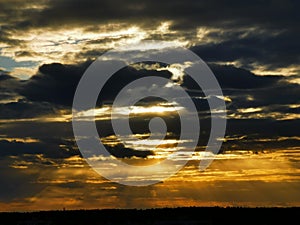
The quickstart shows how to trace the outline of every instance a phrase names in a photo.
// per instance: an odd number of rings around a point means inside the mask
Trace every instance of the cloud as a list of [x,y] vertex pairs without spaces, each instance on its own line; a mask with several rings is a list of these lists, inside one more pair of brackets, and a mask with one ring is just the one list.
[[0,155],[1,157],[12,156],[33,155],[38,155],[42,154],[43,155],[47,158],[58,159],[67,158],[74,155],[78,155],[78,151],[74,149],[70,148],[67,148],[59,147],[59,140],[55,143],[52,138],[52,142],[40,142],[28,143],[24,142],[14,141],[1,140],[0,143],[1,148]]
[[[71,106],[76,87],[81,77],[91,62],[87,62],[79,65],[65,65],[56,63],[43,65],[39,69],[39,73],[23,83],[20,93],[28,99],[28,100],[41,102],[41,101]],[[297,85],[289,84],[280,76],[270,76],[266,77],[258,76],[244,69],[231,66],[213,64],[209,65],[225,92],[231,93],[229,89],[241,89],[246,91],[254,89],[257,91],[252,91],[253,95],[257,94],[258,96],[260,88],[283,88],[286,86],[294,87],[295,91],[297,91]],[[105,85],[101,91],[99,98],[99,102],[108,102],[112,101],[122,88],[131,82],[139,78],[150,76],[161,76],[169,79],[172,77],[172,73],[166,69],[160,69],[155,67],[146,69],[143,68],[125,67],[112,76]],[[193,89],[200,90],[198,85],[195,85],[194,81],[188,76],[184,76],[182,86],[185,87],[192,92]],[[198,96],[202,96],[201,95],[198,91]]]
[[[300,103],[297,99],[300,99],[299,85],[287,82],[287,79],[281,76],[258,76],[244,69],[224,65],[210,64],[209,65],[218,80],[227,99],[227,109],[231,119],[253,119],[251,118],[270,119],[286,118],[298,113],[298,108],[295,106]],[[55,115],[59,116],[60,108],[65,109],[70,112],[74,93],[79,80],[84,72],[91,62],[87,62],[79,65],[48,64],[41,66],[37,74],[27,81],[21,81],[8,76],[2,76],[1,87],[15,95],[21,96],[24,99],[0,105],[2,114],[2,118],[34,118],[40,115]],[[171,71],[158,69],[157,66],[163,67],[163,65],[150,66],[146,67],[128,67],[121,70],[112,77],[106,84],[99,96],[99,107],[103,104],[110,104],[122,88],[135,79],[152,75],[162,76],[170,79],[172,75]],[[182,86],[186,88],[189,93],[192,97],[200,113],[209,117],[209,110],[206,99],[201,90],[188,76],[184,76]],[[261,111],[248,111],[252,108],[261,108]],[[157,100],[153,99],[150,102],[157,103]],[[109,125],[106,133],[110,132]],[[149,104],[149,99],[144,103]],[[260,112],[260,118],[256,115]],[[8,82],[11,82],[11,89]],[[175,131],[178,127],[174,126]]]
[[[80,79],[84,72],[90,64],[90,61],[77,66],[73,65],[64,65],[57,63],[44,65],[39,68],[39,73],[32,77],[32,78],[25,82],[20,92],[24,96],[29,100],[33,101],[42,102],[71,106],[77,85],[78,85]],[[160,76],[169,77],[172,75],[166,71],[158,72],[159,71],[150,72],[146,70],[142,71],[138,71],[131,68],[124,68],[111,77],[102,90],[99,97],[100,102],[113,100],[116,95],[125,85],[138,78],[152,75],[155,73]]]
[[[27,81],[22,81],[7,75],[1,75],[0,87],[22,98],[21,100],[8,102],[0,104],[0,115],[3,120],[11,119],[9,123],[2,124],[2,133],[6,135],[8,140],[2,139],[1,148],[8,150],[1,153],[4,157],[10,154],[43,154],[47,157],[54,158],[64,158],[80,154],[74,146],[74,142],[64,141],[74,139],[71,124],[68,120],[55,121],[45,120],[20,121],[16,119],[32,119],[46,117],[60,117],[70,115],[73,96],[78,82],[85,70],[92,62],[86,62],[78,65],[65,65],[57,63],[44,65],[39,68],[39,72]],[[231,140],[224,143],[222,149],[250,149],[295,147],[299,144],[297,139],[277,140],[279,134],[285,137],[295,137],[300,136],[296,129],[299,118],[292,116],[299,114],[300,94],[298,85],[287,82],[285,77],[279,76],[258,76],[244,69],[223,65],[209,64],[221,86],[225,96],[227,106],[228,120],[226,135],[230,137],[247,135],[247,140]],[[155,75],[171,79],[173,74],[167,70],[160,70],[164,65],[146,65],[142,67],[128,67],[121,70],[110,79],[100,94],[98,107],[102,107],[104,103],[109,105],[125,85],[138,78]],[[201,122],[201,137],[198,144],[201,148],[206,145],[210,129],[210,114],[206,98],[218,98],[218,96],[204,96],[200,88],[185,74],[181,85],[187,89],[198,109]],[[148,127],[150,116],[146,118],[135,115],[131,122],[134,133],[142,133],[149,132]],[[168,132],[172,133],[173,137],[178,138],[180,131],[180,122],[177,114],[171,117],[167,114],[164,118],[168,127]],[[112,148],[112,152],[117,152],[116,157],[145,157],[153,153],[147,152],[140,153],[130,148],[126,149],[124,146],[116,148]],[[105,137],[114,134],[110,121],[106,119],[96,121],[100,136]],[[41,141],[37,143],[29,143],[11,142],[12,138],[20,139],[30,137]],[[157,99],[148,99],[140,105],[157,104]],[[270,142],[262,144],[257,135],[263,138],[269,138]],[[126,151],[118,151],[121,148]],[[299,95],[299,99],[294,97]]]
[[90,63],[86,63],[78,66],[72,66],[64,65],[57,63],[48,65],[44,65],[39,68],[39,73],[31,78],[31,79],[24,83],[23,87],[19,93],[23,95],[28,99],[32,101],[44,102],[48,102],[56,104],[68,105],[72,104],[73,97],[78,83],[84,71]]
[[[2,73],[0,69],[0,105],[12,102],[16,102],[22,99],[22,96],[19,94],[18,93],[21,87],[21,84],[18,79],[15,78],[11,76],[7,73],[3,72]],[[2,112],[1,110],[0,115]]]
[[[265,77],[257,76],[249,71],[245,69],[239,68],[232,66],[209,64],[210,67],[217,79],[223,89],[254,89],[276,85],[282,78],[283,77],[279,77],[271,76]],[[186,76],[183,85],[192,88],[191,83],[192,81],[190,77]]]
[[106,149],[114,156],[118,158],[130,158],[134,157],[145,158],[150,155],[154,155],[154,152],[147,150],[143,150],[141,151],[128,148],[126,148],[123,144],[119,144],[117,145],[112,147],[106,146]]
[[[86,0],[38,1],[32,0],[30,1],[1,1],[0,5],[3,10],[1,14],[2,20],[0,38],[0,44],[2,55],[13,58],[17,61],[31,60],[39,63],[49,63],[58,60],[64,63],[73,63],[80,59],[95,58],[103,52],[120,44],[124,44],[145,39],[174,40],[189,46],[208,62],[237,63],[244,68],[262,74],[279,73],[275,71],[283,71],[287,74],[299,74],[299,45],[297,40],[299,39],[298,24],[299,16],[297,10],[299,3],[295,1],[287,1],[283,4],[276,1],[259,1],[243,4],[235,0],[224,3],[219,1],[201,2],[194,0],[190,0],[183,2],[178,0],[174,1],[169,0],[161,2],[145,0],[141,1],[130,1],[125,4],[121,0],[106,1]],[[32,65],[31,69],[37,67]],[[117,8],[116,5],[123,5]],[[287,72],[283,70],[289,68]]]
[[7,119],[34,118],[38,117],[42,115],[48,115],[55,114],[56,112],[54,107],[48,103],[38,102],[28,102],[24,100],[19,100],[15,102],[8,102],[4,104],[0,104],[0,119]]
[[[134,0],[124,4],[119,0],[107,1],[87,0],[89,1],[77,0],[66,0],[60,1],[52,1],[41,11],[35,14],[36,18],[40,18],[35,23],[41,25],[57,24],[63,21],[69,24],[76,22],[89,22],[94,21],[94,23],[100,22],[104,23],[116,21],[129,21],[139,23],[145,23],[154,18],[157,20],[175,20],[178,28],[186,29],[192,26],[197,26],[209,23],[214,24],[232,24],[243,25],[248,24],[259,25],[263,25],[271,27],[281,27],[286,24],[286,27],[295,26],[298,17],[297,10],[298,2],[294,1],[288,1],[284,3],[269,1],[261,2],[259,1],[243,4],[236,0],[220,3],[219,1],[201,2],[193,0],[189,0],[184,2],[177,0],[173,1],[169,0],[161,2],[145,0],[141,1]],[[115,7],[121,5],[123,7]]]
[[[300,46],[297,41],[299,38],[299,32],[288,30],[271,31],[258,28],[254,28],[249,34],[248,28],[242,31],[236,30],[228,30],[229,34],[225,33],[218,34],[220,41],[214,44],[205,44],[192,47],[192,50],[196,52],[202,59],[208,62],[235,63],[244,68],[249,70],[253,70],[262,75],[266,73],[265,71],[271,71],[267,74],[271,74],[278,75],[277,69],[281,69],[281,75],[299,74],[299,70],[298,66],[300,59],[297,53],[300,48]],[[289,69],[284,72],[283,68]]]

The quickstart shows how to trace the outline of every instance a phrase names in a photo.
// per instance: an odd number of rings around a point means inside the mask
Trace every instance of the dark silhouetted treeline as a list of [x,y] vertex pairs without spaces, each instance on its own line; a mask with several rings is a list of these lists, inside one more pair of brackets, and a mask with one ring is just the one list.
[[0,224],[3,225],[212,225],[216,224],[225,225],[267,225],[280,224],[285,225],[294,224],[298,224],[299,220],[298,215],[300,212],[298,207],[290,208],[237,208],[231,207],[227,208],[213,207],[190,207],[188,208],[173,208],[151,209],[140,210],[134,209],[116,209],[94,210],[72,210],[31,212],[19,213],[21,212],[0,213]]

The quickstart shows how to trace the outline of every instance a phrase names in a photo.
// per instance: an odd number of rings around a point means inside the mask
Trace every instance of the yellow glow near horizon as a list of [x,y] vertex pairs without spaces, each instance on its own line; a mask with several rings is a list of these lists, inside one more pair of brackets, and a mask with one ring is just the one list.
[[[145,107],[137,106],[129,107],[130,111],[130,113],[135,114],[147,114],[158,113],[158,114],[170,112],[175,112],[179,111],[183,109],[184,108],[179,106],[169,107],[161,106],[157,105],[159,106],[155,106]],[[126,110],[126,108],[124,112],[128,112]]]
[[[164,181],[154,185],[141,188],[119,185],[103,178],[90,168],[82,158],[73,156],[64,160],[64,166],[56,167],[40,164],[38,160],[30,164],[22,159],[15,157],[11,167],[25,174],[36,174],[38,164],[40,173],[37,184],[46,185],[33,196],[23,201],[16,200],[9,203],[0,203],[0,207],[5,211],[40,210],[57,210],[58,206],[70,209],[107,208],[118,207],[123,208],[135,206],[140,208],[187,206],[233,206],[251,206],[255,207],[266,206],[296,206],[300,204],[299,191],[299,148],[292,150],[283,150],[269,151],[256,154],[252,151],[228,151],[218,155],[209,168],[203,172],[198,171],[198,161],[189,163],[175,175]],[[196,152],[191,160],[199,160],[204,153]],[[74,166],[70,161],[82,166]],[[105,160],[104,158],[94,160]],[[68,188],[71,183],[72,188]]]
[[14,142],[29,143],[37,143],[41,141],[39,140],[34,138],[28,137],[24,138],[14,137],[0,137],[0,141],[5,140],[3,141]]

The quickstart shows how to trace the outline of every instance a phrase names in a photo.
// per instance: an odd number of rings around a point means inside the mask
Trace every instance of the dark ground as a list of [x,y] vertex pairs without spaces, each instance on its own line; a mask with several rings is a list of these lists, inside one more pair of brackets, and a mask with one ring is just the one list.
[[63,211],[49,211],[18,213],[0,213],[0,224],[3,225],[109,225],[165,225],[212,225],[216,224],[227,225],[259,225],[280,224],[284,225],[295,224],[299,224],[300,207],[290,208],[230,208],[208,207],[192,207],[190,208],[171,208],[155,209],[139,210],[133,209],[123,210],[119,209],[99,210],[85,210]]

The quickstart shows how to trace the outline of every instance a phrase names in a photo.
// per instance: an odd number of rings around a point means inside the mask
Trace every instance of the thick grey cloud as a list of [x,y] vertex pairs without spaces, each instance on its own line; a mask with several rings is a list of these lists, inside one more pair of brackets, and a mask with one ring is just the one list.
[[31,155],[35,155],[42,154],[47,158],[56,159],[60,159],[67,158],[74,155],[78,155],[78,151],[74,149],[70,148],[60,148],[59,145],[63,143],[61,140],[56,140],[56,143],[52,138],[51,143],[48,139],[48,142],[43,142],[43,141],[35,143],[29,143],[17,141],[5,141],[7,140],[0,141],[0,145],[1,149],[0,154],[1,157],[10,156],[14,156]]
[[24,100],[20,100],[16,102],[11,102],[3,104],[0,104],[0,119],[8,119],[29,118],[35,118],[44,115],[52,115],[56,113],[55,107],[54,107],[48,103],[38,102],[29,102]]
[[[245,69],[239,68],[232,66],[222,66],[213,64],[209,64],[210,67],[217,79],[223,89],[255,89],[265,87],[275,86],[283,78],[279,76],[269,76],[265,77],[257,76],[249,71]],[[184,76],[184,82],[183,86],[185,86],[191,89],[196,88],[193,86],[193,82],[189,76]]]
[[39,73],[31,78],[31,79],[24,83],[23,87],[20,92],[23,95],[28,99],[33,101],[44,102],[48,102],[56,104],[71,105],[76,88],[79,81],[86,68],[88,67],[89,63],[85,63],[78,66],[64,65],[57,63],[48,65],[44,65],[39,68]]
[[[32,77],[30,80],[23,82],[21,90],[18,92],[30,100],[36,102],[46,102],[61,105],[71,106],[76,88],[79,81],[85,70],[90,65],[90,61],[77,66],[71,65],[64,65],[56,63],[40,66],[39,73]],[[268,92],[267,95],[275,94],[282,89],[279,94],[282,94],[284,89],[288,89],[285,91],[287,96],[283,96],[279,99],[286,100],[294,100],[290,98],[298,94],[299,89],[297,84],[290,84],[281,76],[268,76],[264,77],[255,75],[247,70],[241,68],[237,68],[233,66],[223,66],[212,64],[209,65],[218,80],[224,92],[233,95],[241,89],[245,93],[259,96],[260,93],[263,92],[262,88],[272,89],[274,92]],[[137,70],[131,67],[126,67],[119,71],[110,78],[101,91],[99,97],[99,102],[111,102],[124,86],[133,81],[139,78],[153,75],[167,78],[171,78],[171,73],[167,71],[146,70],[144,69]],[[187,88],[193,96],[193,89],[200,90],[200,87],[188,76],[184,76],[184,78],[182,86]],[[281,103],[278,98],[276,98],[277,104]],[[263,105],[264,98],[258,98],[257,100],[261,99]],[[194,94],[201,96],[198,91]],[[269,102],[272,100],[272,96],[270,96]],[[268,106],[268,101],[264,103]]]
[[226,38],[225,40],[219,42],[221,43],[203,45],[192,47],[192,50],[196,52],[201,58],[207,62],[223,62],[238,61],[242,64],[243,68],[254,70],[259,65],[263,65],[268,70],[285,67],[291,65],[297,65],[300,61],[299,51],[300,49],[300,45],[298,41],[300,38],[300,34],[299,30],[295,31],[282,28],[281,33],[272,35],[272,31],[259,33],[259,29],[247,36],[242,35],[238,32],[232,31],[233,35],[227,38],[226,35],[219,38]]
[[19,95],[17,93],[19,90],[21,85],[20,81],[15,78],[11,77],[8,73],[1,72],[1,69],[0,72],[0,101],[3,102],[11,102],[9,101],[18,99]]
[[[257,65],[263,65],[270,70],[299,64],[299,26],[299,1],[291,0],[282,2],[274,0],[262,1],[241,2],[236,0],[224,1],[215,1],[182,0],[152,1],[147,0],[139,1],[135,0],[126,2],[118,0],[111,1],[107,0],[55,0],[43,2],[33,1],[0,1],[2,23],[0,34],[0,41],[10,45],[22,45],[22,40],[12,35],[15,31],[19,31],[40,28],[61,28],[68,29],[74,27],[78,27],[97,30],[99,25],[105,25],[113,23],[121,23],[125,27],[133,25],[138,25],[149,31],[155,28],[163,21],[172,21],[171,30],[179,31],[174,36],[166,37],[160,37],[156,34],[151,38],[171,38],[182,37],[201,46],[192,48],[199,53],[200,57],[208,61],[239,61],[245,69],[253,69]],[[215,28],[217,29],[208,33],[205,39],[211,38],[219,40],[215,43],[201,43],[202,40],[197,40],[196,35],[198,27]],[[95,51],[82,52],[84,57],[95,57]]]
[[[270,110],[274,109],[273,105],[277,105],[276,109],[284,110],[284,107],[280,109],[280,105],[299,104],[300,90],[299,85],[287,82],[287,79],[281,76],[258,76],[244,69],[238,68],[231,66],[224,66],[209,64],[219,82],[225,95],[229,96],[234,101],[228,106],[230,110],[236,110],[240,108],[257,107],[264,107]],[[70,109],[75,91],[80,78],[90,63],[88,62],[77,66],[57,64],[50,64],[41,66],[38,73],[29,80],[22,83],[22,89],[18,92],[33,102],[20,101],[17,103],[10,103],[6,105],[8,111],[11,107],[15,109],[29,107],[34,111],[40,109],[46,112],[51,110],[49,104],[66,107]],[[171,73],[167,71],[145,70],[137,70],[131,67],[127,67],[116,73],[106,84],[100,93],[99,98],[99,105],[103,102],[111,102],[123,87],[135,79],[151,75],[161,76],[167,78],[171,78]],[[199,104],[199,110],[206,110],[205,100],[198,97],[203,97],[200,87],[188,76],[184,76],[182,87],[186,87],[191,96],[195,97],[195,103]],[[246,100],[247,96],[253,100]]]
[[179,0],[155,1],[144,0],[140,1],[135,0],[126,2],[118,0],[108,1],[89,0],[85,1],[81,0],[54,0],[49,3],[48,7],[43,10],[36,15],[39,19],[34,22],[38,24],[61,24],[61,22],[71,23],[72,22],[105,22],[119,21],[141,23],[150,23],[150,21],[167,20],[174,20],[177,28],[185,29],[191,27],[206,25],[227,25],[229,26],[233,24],[241,26],[250,24],[255,25],[271,27],[290,28],[296,28],[299,20],[299,15],[297,11],[300,2],[291,0],[283,2],[279,1],[261,1],[241,2],[236,0],[226,1],[203,1],[191,0],[183,1]]
[[[71,106],[72,104],[75,91],[80,79],[84,72],[90,64],[90,61],[77,66],[73,65],[63,65],[58,63],[42,65],[39,69],[39,73],[34,76],[23,84],[20,94],[24,95],[29,100],[36,102],[47,102],[59,105]],[[159,72],[157,71],[149,71],[145,70],[139,71],[129,67],[119,70],[114,76],[112,76],[103,88],[99,96],[99,102],[107,101],[111,101],[120,91],[127,84],[141,77],[149,76],[155,74],[162,77],[171,78],[171,73],[164,71]]]

